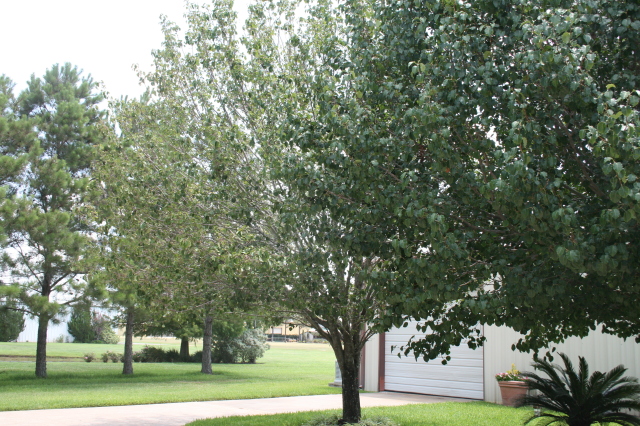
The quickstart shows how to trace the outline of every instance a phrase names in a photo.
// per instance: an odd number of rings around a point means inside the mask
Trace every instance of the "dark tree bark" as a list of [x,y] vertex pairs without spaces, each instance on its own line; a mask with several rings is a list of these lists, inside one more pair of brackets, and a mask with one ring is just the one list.
[[181,337],[180,353],[180,357],[182,361],[187,361],[189,358],[189,338],[187,337]]
[[324,322],[314,315],[309,315],[310,322],[322,336],[328,340],[332,347],[342,375],[342,401],[343,405],[341,424],[350,423],[358,423],[361,418],[361,409],[359,391],[359,373],[362,348],[370,335],[361,331],[363,325],[359,323],[352,324],[349,328],[333,320]]
[[360,366],[361,350],[347,344],[345,344],[342,353],[342,361],[338,361],[342,376],[342,398],[343,406],[342,419],[344,423],[358,423],[361,418],[361,409],[359,393],[359,372]]
[[133,375],[133,350],[132,346],[133,342],[133,330],[135,314],[134,312],[134,308],[130,307],[127,310],[125,333],[124,355],[123,360],[123,375]]
[[47,376],[47,357],[46,353],[47,335],[49,319],[49,316],[41,312],[38,322],[37,346],[36,355],[36,368],[35,373],[37,377],[46,378]]
[[202,365],[201,372],[205,374],[212,374],[211,358],[212,340],[212,328],[213,318],[210,314],[205,317],[204,331],[203,340],[203,344]]

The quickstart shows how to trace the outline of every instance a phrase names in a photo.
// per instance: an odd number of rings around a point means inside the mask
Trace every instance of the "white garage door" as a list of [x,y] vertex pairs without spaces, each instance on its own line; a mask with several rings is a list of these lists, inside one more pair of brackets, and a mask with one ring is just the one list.
[[[409,323],[408,327],[399,329],[395,328],[385,334],[385,376],[384,383],[385,390],[474,399],[483,399],[483,349],[471,350],[466,344],[452,349],[451,358],[447,365],[442,365],[441,359],[436,359],[427,363],[420,358],[416,361],[413,355],[398,357],[399,347],[406,344],[413,335],[419,335],[414,323]],[[397,347],[392,354],[391,345]]]

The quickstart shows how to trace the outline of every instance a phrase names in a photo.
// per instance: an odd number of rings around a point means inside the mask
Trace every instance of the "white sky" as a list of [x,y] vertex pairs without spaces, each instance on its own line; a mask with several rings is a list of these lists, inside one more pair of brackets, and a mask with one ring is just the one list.
[[[151,63],[151,50],[161,48],[160,14],[164,15],[184,28],[184,13],[186,9],[182,0],[0,0],[0,38],[2,45],[0,56],[0,74],[5,74],[16,83],[15,96],[24,88],[32,73],[40,78],[52,64],[69,62],[84,71],[83,75],[91,74],[95,81],[102,81],[111,97],[118,98],[122,95],[133,97],[140,95],[143,91],[131,66],[138,63],[144,70],[149,70]],[[241,16],[246,16],[247,0],[236,0],[235,8]],[[207,0],[194,0],[193,2],[203,4]]]

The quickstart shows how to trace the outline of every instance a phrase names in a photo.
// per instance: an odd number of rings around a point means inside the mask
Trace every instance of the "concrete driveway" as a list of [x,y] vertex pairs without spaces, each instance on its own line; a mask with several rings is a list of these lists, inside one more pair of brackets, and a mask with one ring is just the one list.
[[[193,402],[123,406],[57,409],[0,412],[0,425],[23,426],[123,426],[127,425],[172,426],[181,426],[189,422],[199,419],[219,417],[255,415],[333,409],[341,409],[341,394],[287,397],[261,399]],[[468,400],[389,392],[361,394],[361,407],[388,406],[395,406],[422,403],[433,403],[449,401],[468,401]]]

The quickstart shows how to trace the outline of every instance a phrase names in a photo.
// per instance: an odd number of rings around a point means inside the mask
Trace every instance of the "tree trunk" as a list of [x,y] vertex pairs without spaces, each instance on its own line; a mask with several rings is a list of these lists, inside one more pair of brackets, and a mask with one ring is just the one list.
[[347,345],[345,345],[342,363],[339,362],[342,376],[342,401],[343,405],[342,420],[343,423],[358,423],[361,418],[361,408],[359,394],[359,372],[361,351]]
[[180,353],[180,357],[183,362],[187,362],[189,359],[189,338],[187,337],[181,337]]
[[125,337],[124,349],[123,366],[123,375],[133,375],[133,350],[132,346],[133,342],[134,311],[134,308],[130,307],[127,310],[126,318]]
[[211,315],[207,315],[205,319],[203,341],[202,365],[201,372],[205,374],[212,374],[211,358],[212,340],[212,325],[213,319]]
[[47,376],[46,354],[47,334],[49,319],[48,315],[41,313],[38,320],[39,323],[38,328],[37,340],[36,361],[36,368],[35,373],[37,377],[46,378]]

